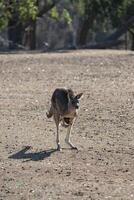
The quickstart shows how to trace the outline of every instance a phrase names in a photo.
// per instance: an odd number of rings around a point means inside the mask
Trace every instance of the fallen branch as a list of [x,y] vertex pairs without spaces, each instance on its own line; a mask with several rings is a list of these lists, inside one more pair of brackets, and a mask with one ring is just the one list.
[[102,42],[91,44],[86,45],[82,46],[82,48],[99,49],[104,49],[118,46],[119,45],[124,43],[126,41],[122,40],[119,40],[119,38],[129,30],[134,24],[134,16],[130,17],[132,18],[129,18],[127,22],[123,24],[113,33],[104,39]]
[[97,43],[91,44],[86,45],[81,48],[88,49],[105,49],[109,48],[116,47],[124,43],[124,40],[116,40],[114,41],[109,41]]

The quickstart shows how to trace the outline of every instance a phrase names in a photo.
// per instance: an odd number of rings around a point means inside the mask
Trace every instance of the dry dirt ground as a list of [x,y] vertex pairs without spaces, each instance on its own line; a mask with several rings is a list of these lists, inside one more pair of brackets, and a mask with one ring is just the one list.
[[[71,200],[75,199],[80,200],[134,200],[134,53],[129,51],[116,51],[112,50],[102,51],[87,51],[41,54],[8,54],[0,55],[0,200]],[[72,141],[80,150],[70,150],[64,141],[66,129],[61,128],[61,144],[63,148],[62,152],[56,152],[55,131],[55,125],[52,119],[47,119],[45,113],[49,106],[52,92],[57,87],[71,87],[77,92],[83,92],[84,96],[81,100],[81,108],[79,112],[79,116],[74,126],[72,134]]]

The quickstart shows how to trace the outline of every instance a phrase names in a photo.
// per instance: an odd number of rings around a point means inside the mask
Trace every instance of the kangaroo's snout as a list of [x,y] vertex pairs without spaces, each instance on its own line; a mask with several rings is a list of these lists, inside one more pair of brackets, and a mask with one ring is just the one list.
[[79,105],[76,105],[75,108],[78,109],[79,109]]
[[79,109],[79,100],[77,98],[73,98],[72,100],[72,104],[75,109]]

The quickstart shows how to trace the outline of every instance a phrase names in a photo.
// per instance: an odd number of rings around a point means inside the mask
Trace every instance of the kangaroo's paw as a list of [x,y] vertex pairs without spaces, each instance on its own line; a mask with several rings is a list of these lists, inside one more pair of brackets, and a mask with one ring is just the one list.
[[60,145],[58,143],[57,150],[58,151],[62,151],[62,149]]
[[72,149],[77,150],[78,152],[78,148],[75,146],[69,141],[67,140],[69,139],[65,139],[65,141],[71,148]]
[[72,150],[77,150],[78,152],[78,148],[75,146],[71,146]]

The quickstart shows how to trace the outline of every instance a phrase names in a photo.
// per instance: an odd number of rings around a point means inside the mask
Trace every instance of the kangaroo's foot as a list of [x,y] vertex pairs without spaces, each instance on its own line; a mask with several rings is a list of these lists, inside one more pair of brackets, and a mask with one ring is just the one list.
[[62,149],[59,143],[57,146],[57,151],[62,151]]
[[69,141],[67,140],[69,139],[65,139],[65,141],[72,149],[77,150],[79,149],[75,146]]

